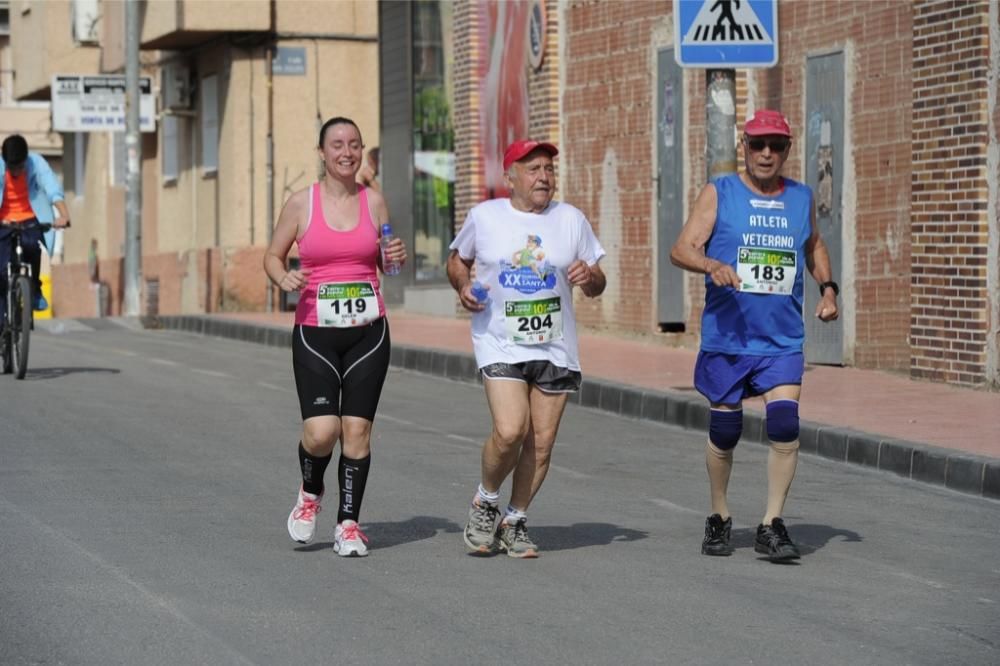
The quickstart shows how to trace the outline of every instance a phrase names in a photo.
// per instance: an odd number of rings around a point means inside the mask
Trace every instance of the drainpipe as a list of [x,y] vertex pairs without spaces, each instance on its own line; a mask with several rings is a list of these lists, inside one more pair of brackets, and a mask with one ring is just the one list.
[[[266,62],[267,98],[267,127],[266,150],[266,208],[267,242],[269,247],[273,236],[274,220],[274,161],[273,138],[273,62],[276,50],[276,0],[270,0],[270,24],[271,38],[270,43],[265,52]],[[274,311],[274,289],[269,279],[265,275],[266,287],[266,312],[270,313]]]
[[249,172],[249,244],[251,248],[255,245],[255,164],[255,129],[254,98],[254,62],[255,48],[247,48],[249,68],[249,92],[248,96],[249,116],[249,147],[250,151]]

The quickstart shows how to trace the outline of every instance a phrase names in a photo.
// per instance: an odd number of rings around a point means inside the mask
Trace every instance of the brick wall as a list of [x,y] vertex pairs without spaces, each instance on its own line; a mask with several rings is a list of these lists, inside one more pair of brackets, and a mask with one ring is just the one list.
[[[490,46],[480,43],[480,26],[482,6],[480,2],[462,2],[454,5],[454,35],[456,58],[454,67],[455,95],[456,186],[455,193],[455,230],[460,229],[470,208],[482,201],[486,195],[480,143],[480,109],[482,97],[479,72],[485,68],[485,49]],[[559,43],[558,4],[553,0],[549,0],[545,2],[546,18],[546,35],[544,55],[540,69],[529,71],[527,79],[529,106],[528,130],[530,138],[555,142],[559,137]]]
[[[160,314],[254,310],[264,310],[266,294],[265,275],[261,269],[265,247],[209,248],[178,253],[147,254],[143,256],[142,278],[145,284],[154,279],[159,284],[158,309]],[[56,264],[52,267],[53,279],[60,279],[60,289],[53,291],[53,313],[60,317],[97,317],[96,295],[85,264]],[[108,290],[107,315],[120,315],[124,288],[122,259],[99,260],[99,280]],[[149,295],[144,288],[143,297],[148,304]],[[279,294],[275,289],[275,304]]]
[[[909,368],[910,170],[912,87],[912,4],[901,2],[779,2],[780,66],[755,72],[759,106],[780,108],[789,118],[794,130],[801,135],[804,128],[805,88],[803,78],[807,56],[837,49],[845,51],[846,100],[847,122],[850,133],[844,136],[848,152],[853,151],[854,192],[844,192],[845,231],[851,233],[850,218],[853,214],[854,256],[844,253],[845,274],[834,277],[843,283],[850,274],[840,303],[854,312],[854,330],[845,330],[849,355],[857,366],[904,371]],[[784,173],[801,181],[806,177],[801,151],[793,150]],[[853,211],[847,203],[850,197],[854,198]]]
[[566,3],[564,16],[565,66],[563,97],[563,147],[561,179],[562,198],[581,209],[589,218],[608,254],[601,264],[609,279],[608,289],[599,301],[585,300],[577,304],[581,323],[617,331],[648,333],[656,328],[654,269],[656,250],[652,243],[654,183],[651,146],[655,72],[649,69],[653,29],[670,7],[663,2],[634,0],[627,2],[575,1]]
[[990,70],[989,77],[993,84],[989,92],[988,101],[992,115],[992,121],[987,159],[988,170],[987,175],[990,187],[990,226],[987,255],[988,259],[988,306],[990,331],[988,341],[986,382],[992,389],[1000,388],[1000,88],[997,84],[1000,80],[1000,3],[991,3],[989,10],[992,29],[990,43]]
[[453,76],[455,88],[455,110],[453,117],[455,136],[456,168],[455,199],[455,232],[461,227],[470,208],[480,201],[484,183],[479,145],[479,105],[480,95],[478,73],[482,56],[479,41],[479,15],[474,2],[459,2],[454,4],[453,15],[453,33],[455,58]]
[[[911,375],[962,384],[983,384],[996,374],[995,303],[987,268],[998,260],[990,246],[991,223],[986,165],[989,123],[989,3],[921,0],[917,2],[779,2],[781,63],[772,69],[737,72],[737,120],[745,118],[749,94],[754,107],[780,108],[801,135],[804,128],[806,59],[835,50],[845,51],[847,145],[854,188],[844,195],[850,204],[845,272],[851,281],[843,306],[851,311],[852,328],[847,330],[848,356],[859,367],[909,371]],[[563,155],[561,181],[564,198],[585,209],[610,253],[604,265],[612,280],[603,303],[583,304],[583,323],[643,334],[653,330],[654,293],[649,279],[655,258],[651,244],[650,105],[654,103],[648,60],[651,27],[672,9],[660,1],[620,3],[580,0],[564,3],[565,63],[562,124]],[[705,83],[703,70],[690,70],[686,77],[687,197],[691,202],[704,182]],[[703,299],[700,277],[690,275],[688,331],[697,331]],[[790,178],[805,179],[803,152],[794,150],[785,169]]]
[[982,384],[985,379],[989,328],[988,245],[990,218],[988,209],[987,154],[990,121],[988,100],[990,54],[989,11],[987,3],[923,0],[914,4],[913,37],[913,180],[910,375],[958,384]]

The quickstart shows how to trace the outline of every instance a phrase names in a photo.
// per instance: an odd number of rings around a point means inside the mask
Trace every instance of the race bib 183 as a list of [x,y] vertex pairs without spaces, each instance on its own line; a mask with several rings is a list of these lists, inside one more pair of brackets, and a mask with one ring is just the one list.
[[738,247],[737,273],[741,281],[740,291],[754,293],[778,295],[787,295],[792,293],[797,271],[795,251],[768,249],[748,247]]
[[379,311],[377,294],[371,283],[363,282],[353,282],[351,283],[328,283],[320,284],[317,291],[317,322],[320,327],[350,328],[367,324],[379,318]]
[[563,338],[563,327],[560,296],[551,298],[519,301],[505,301],[505,325],[508,339],[516,344],[529,345],[546,343]]

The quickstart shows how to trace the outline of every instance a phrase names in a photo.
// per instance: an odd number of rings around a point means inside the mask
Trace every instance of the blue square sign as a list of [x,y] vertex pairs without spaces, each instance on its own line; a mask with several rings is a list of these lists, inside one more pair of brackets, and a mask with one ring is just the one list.
[[674,7],[675,39],[675,59],[681,67],[743,68],[771,67],[778,63],[778,29],[777,0],[676,0]]

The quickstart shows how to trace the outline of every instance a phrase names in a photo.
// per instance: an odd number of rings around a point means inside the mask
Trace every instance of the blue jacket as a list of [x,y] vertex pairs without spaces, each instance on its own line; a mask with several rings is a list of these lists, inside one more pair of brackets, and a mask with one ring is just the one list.
[[[42,155],[29,151],[26,167],[26,172],[30,204],[35,216],[39,222],[51,224],[54,220],[53,207],[54,202],[65,200],[63,189],[58,179]],[[0,205],[2,205],[6,172],[6,164],[0,157]],[[46,249],[51,253],[54,242],[54,231],[51,230],[45,234],[45,241]]]

